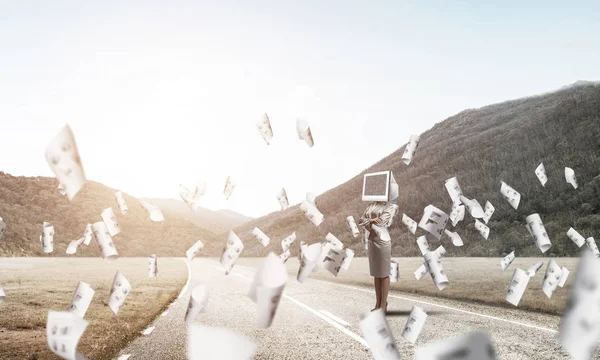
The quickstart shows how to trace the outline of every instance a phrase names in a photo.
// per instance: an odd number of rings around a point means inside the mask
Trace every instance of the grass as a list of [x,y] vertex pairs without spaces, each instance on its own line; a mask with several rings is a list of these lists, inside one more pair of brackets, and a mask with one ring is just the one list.
[[[393,258],[399,262],[400,276],[399,282],[391,284],[391,290],[458,300],[481,303],[500,307],[515,308],[505,300],[506,292],[514,270],[516,267],[526,270],[535,263],[541,260],[545,261],[544,265],[529,282],[527,289],[520,302],[518,308],[533,311],[554,314],[562,314],[575,274],[578,258],[554,258],[559,265],[567,267],[570,273],[564,288],[557,288],[549,300],[542,291],[541,286],[549,259],[535,258],[516,258],[506,271],[502,271],[499,258],[443,258],[442,263],[449,279],[450,283],[443,291],[439,291],[428,274],[420,280],[415,279],[413,273],[423,262],[423,258]],[[342,271],[336,278],[327,271],[321,270],[311,274],[310,278],[362,286],[373,287],[373,279],[369,274],[368,258],[354,258],[348,271]],[[249,258],[239,258],[237,264],[248,266],[258,266],[263,259]],[[298,261],[292,258],[286,264],[289,274],[294,277],[297,275]]]
[[[96,292],[85,317],[90,323],[78,344],[78,349],[87,359],[112,359],[123,346],[133,339],[175,299],[187,278],[187,268],[180,259],[166,258],[159,258],[159,273],[157,278],[149,278],[147,271],[147,258],[121,258],[112,263],[96,258],[0,258],[0,284],[6,292],[6,299],[0,306],[0,359],[54,359],[58,358],[48,348],[45,329],[48,310],[65,311],[69,308],[72,295],[79,281],[90,283]],[[132,291],[116,317],[107,305],[107,300],[114,276],[117,269],[123,273],[132,285]]]

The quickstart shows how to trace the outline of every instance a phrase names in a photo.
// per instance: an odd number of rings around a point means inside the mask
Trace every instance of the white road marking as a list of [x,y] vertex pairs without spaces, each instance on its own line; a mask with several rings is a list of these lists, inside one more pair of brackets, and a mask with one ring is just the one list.
[[[305,304],[295,299],[288,295],[284,294],[282,296],[315,315],[350,337],[356,341],[360,343],[365,347],[368,348],[366,341],[360,336],[344,327],[330,318],[324,315]],[[241,274],[235,273],[231,273],[250,282],[253,280]],[[338,318],[338,320],[344,321],[342,320]]]
[[148,335],[152,333],[155,328],[153,325],[152,327],[150,327],[146,329],[141,333],[144,335]]
[[[428,305],[464,313],[489,319],[494,320],[501,321],[513,324],[535,329],[549,332],[553,333],[557,333],[559,331],[552,329],[546,328],[530,324],[520,322],[483,314],[460,309],[452,307],[415,299],[396,295],[390,293],[387,297],[391,297],[399,299]],[[346,288],[357,290],[374,294],[375,292],[372,290],[364,289],[359,287],[351,286],[323,280],[313,279],[314,280]]]
[[187,280],[179,295],[178,294],[178,299],[179,299],[184,295],[188,288],[191,278],[191,272],[190,261],[186,261],[186,259],[182,259],[186,265],[187,266],[188,274]]
[[325,310],[320,310],[321,313],[327,316],[333,320],[344,326],[350,326],[351,324],[340,318]]

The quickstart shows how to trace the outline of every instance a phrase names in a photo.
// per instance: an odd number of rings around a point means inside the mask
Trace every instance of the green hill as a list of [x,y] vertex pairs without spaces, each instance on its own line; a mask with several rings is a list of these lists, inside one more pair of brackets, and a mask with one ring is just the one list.
[[[474,228],[474,219],[467,214],[454,230],[450,223],[446,229],[459,232],[464,242],[464,247],[454,247],[445,235],[441,240],[449,256],[500,256],[515,249],[517,256],[541,256],[525,226],[525,217],[533,213],[539,213],[553,244],[545,256],[577,255],[580,250],[565,235],[571,225],[586,237],[595,236],[600,239],[600,85],[588,82],[578,82],[559,91],[463,111],[437,124],[422,134],[417,153],[408,167],[401,162],[405,144],[411,134],[398,131],[399,149],[348,181],[317,197],[317,204],[326,219],[317,229],[304,217],[297,206],[253,220],[235,229],[245,244],[244,256],[262,256],[271,251],[281,253],[280,240],[295,231],[298,239],[293,248],[293,254],[297,252],[300,239],[309,243],[321,241],[329,231],[360,255],[366,254],[360,238],[353,238],[346,228],[345,219],[349,214],[358,219],[367,204],[361,201],[362,179],[363,173],[392,169],[400,188],[400,215],[391,231],[394,256],[421,256],[414,240],[424,233],[421,229],[413,236],[401,222],[401,214],[405,213],[418,222],[426,205],[431,204],[449,213],[452,203],[444,185],[446,179],[456,176],[466,197],[477,199],[483,206],[487,199],[497,208],[489,223],[490,233],[488,240],[484,240]],[[522,197],[518,210],[514,210],[500,195],[500,181],[504,181],[521,193]],[[256,225],[271,238],[271,244],[266,250],[252,237],[251,232]],[[565,165],[575,170],[579,185],[575,190],[565,181],[564,172]],[[542,162],[545,166],[549,179],[544,189],[533,171]],[[441,243],[428,235],[430,245],[436,246]]]
[[[88,181],[72,202],[58,192],[58,179],[41,177],[17,177],[0,172],[0,215],[8,225],[0,241],[0,256],[100,256],[99,249],[93,240],[89,246],[81,245],[75,255],[66,255],[65,251],[70,241],[82,237],[87,224],[102,220],[100,214],[105,208],[112,207],[121,226],[121,232],[113,237],[119,256],[146,256],[155,253],[159,256],[185,256],[185,251],[198,240],[202,240],[210,253],[221,252],[222,245],[213,233],[197,226],[166,209],[162,209],[165,219],[162,223],[151,221],[146,210],[142,207],[137,199],[124,193],[124,197],[129,209],[126,215],[121,214],[114,196],[116,190],[92,181]],[[39,240],[44,220],[53,223],[55,231],[53,253],[44,255]]]

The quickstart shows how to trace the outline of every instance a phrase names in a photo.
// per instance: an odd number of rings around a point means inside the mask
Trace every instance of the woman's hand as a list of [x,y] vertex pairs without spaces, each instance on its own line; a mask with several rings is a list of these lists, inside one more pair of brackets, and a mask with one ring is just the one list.
[[380,217],[378,217],[374,219],[373,218],[372,223],[379,224],[383,221],[382,220]]

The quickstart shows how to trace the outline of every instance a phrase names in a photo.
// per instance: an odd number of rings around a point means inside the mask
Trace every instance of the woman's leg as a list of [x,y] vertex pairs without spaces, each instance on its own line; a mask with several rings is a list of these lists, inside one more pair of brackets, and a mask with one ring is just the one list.
[[381,296],[380,301],[381,307],[383,307],[387,312],[387,301],[390,285],[390,278],[388,275],[388,277],[381,279],[382,283],[381,288]]
[[382,279],[374,277],[374,281],[376,296],[376,304],[374,309],[377,309],[381,307],[381,301],[380,303],[381,295],[382,285],[380,280]]

